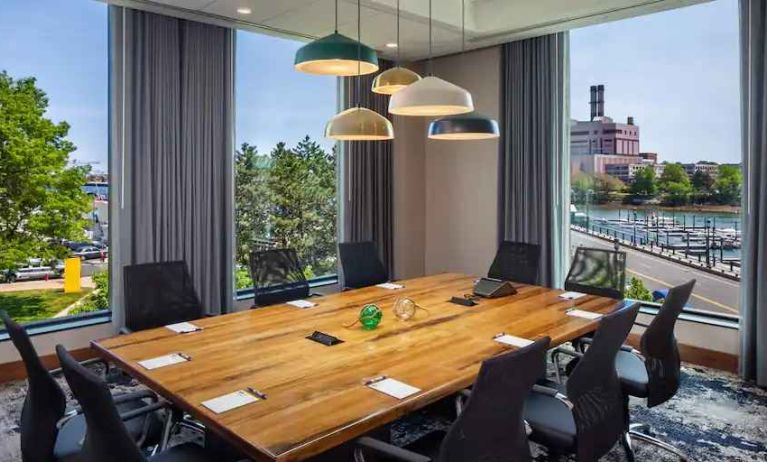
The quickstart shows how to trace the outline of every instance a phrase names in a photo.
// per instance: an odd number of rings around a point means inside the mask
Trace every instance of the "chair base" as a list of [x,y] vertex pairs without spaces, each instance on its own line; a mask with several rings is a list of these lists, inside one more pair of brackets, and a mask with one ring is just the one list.
[[682,451],[669,443],[668,443],[643,432],[649,431],[649,426],[645,424],[636,423],[629,426],[629,431],[624,436],[621,442],[628,458],[629,462],[634,462],[635,459],[632,444],[632,437],[640,441],[653,445],[669,452],[678,457],[681,462],[688,462],[688,457]]

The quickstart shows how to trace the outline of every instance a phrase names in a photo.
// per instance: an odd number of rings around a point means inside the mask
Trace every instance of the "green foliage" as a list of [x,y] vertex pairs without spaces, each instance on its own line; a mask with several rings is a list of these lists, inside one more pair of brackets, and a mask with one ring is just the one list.
[[656,195],[658,189],[656,179],[655,170],[653,166],[645,166],[636,172],[635,177],[630,189],[631,194],[638,196],[652,197]]
[[613,194],[621,192],[625,189],[625,184],[619,179],[606,174],[596,174],[593,178],[595,197],[595,202],[600,203],[608,202]]
[[576,204],[585,204],[588,198],[588,191],[593,190],[594,185],[593,178],[585,172],[580,171],[575,173],[571,179],[571,186],[572,202]]
[[666,204],[674,206],[686,204],[689,200],[689,196],[692,191],[690,180],[683,166],[678,163],[666,165],[663,173],[660,178],[659,185],[660,190],[665,193],[664,201]]
[[109,294],[109,275],[108,271],[100,271],[92,275],[92,279],[95,285],[95,290],[79,305],[71,310],[68,314],[72,315],[95,311],[110,309]]
[[717,201],[723,204],[732,205],[740,205],[741,200],[743,177],[741,169],[737,166],[731,165],[720,165],[718,178],[715,183],[716,195]]
[[243,268],[243,273],[237,272],[237,284],[249,284],[247,268],[250,251],[269,247],[292,248],[296,250],[304,266],[308,278],[334,272],[336,267],[336,152],[327,153],[307,136],[299,142],[295,148],[289,149],[284,142],[278,143],[268,156],[258,155],[255,147],[244,144],[236,156],[236,199],[237,261]]
[[649,290],[645,286],[642,280],[635,277],[632,277],[625,295],[625,298],[642,301],[652,301],[652,296]]
[[67,250],[59,242],[64,239],[75,240],[82,239],[85,223],[83,216],[90,208],[88,196],[81,190],[88,168],[68,166],[69,155],[77,148],[66,138],[70,127],[65,121],[57,124],[44,117],[49,103],[45,93],[37,87],[34,78],[13,79],[6,72],[0,72],[0,205],[0,268],[14,268],[30,257],[40,257],[48,260],[65,257]]
[[248,269],[242,266],[238,266],[235,271],[235,289],[237,290],[246,289],[254,286]]
[[7,311],[11,318],[21,323],[47,319],[53,316],[78,300],[83,297],[84,293],[65,293],[60,289],[51,289],[47,290],[39,290],[0,292],[0,309]]
[[693,190],[697,193],[701,193],[708,194],[712,191],[715,181],[709,174],[701,170],[696,170],[691,179],[691,183]]

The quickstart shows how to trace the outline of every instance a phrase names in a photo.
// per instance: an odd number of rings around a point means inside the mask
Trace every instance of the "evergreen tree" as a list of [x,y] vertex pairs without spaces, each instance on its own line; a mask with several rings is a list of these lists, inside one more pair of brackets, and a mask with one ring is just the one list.
[[264,239],[269,235],[270,207],[270,193],[268,188],[269,158],[264,155],[259,155],[256,147],[244,142],[235,155],[235,193],[236,215],[235,223],[236,239],[236,261],[247,268],[250,252],[264,246]]

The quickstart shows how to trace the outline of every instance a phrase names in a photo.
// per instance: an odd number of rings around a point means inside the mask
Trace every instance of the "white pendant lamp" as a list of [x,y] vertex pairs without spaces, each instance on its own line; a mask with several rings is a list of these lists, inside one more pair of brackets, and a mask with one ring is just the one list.
[[397,56],[396,67],[386,70],[375,77],[372,86],[372,92],[380,94],[391,95],[403,89],[409,85],[420,80],[421,76],[410,70],[400,66],[401,49],[400,42],[400,0],[397,0]]
[[[428,131],[428,138],[432,139],[449,140],[473,140],[498,138],[501,135],[497,121],[476,112],[469,113],[442,117],[431,122]],[[462,38],[461,59],[463,62],[463,57],[465,53],[465,0],[462,0]],[[462,61],[461,66],[464,67]]]
[[396,115],[413,116],[442,116],[467,113],[473,111],[474,107],[471,94],[463,88],[432,75],[432,0],[429,0],[429,76],[422,79],[393,94],[389,103],[389,112]]
[[[394,139],[393,126],[389,120],[376,112],[369,109],[360,107],[361,95],[360,91],[361,85],[360,78],[361,72],[358,68],[358,74],[356,78],[357,94],[357,105],[339,113],[327,123],[325,133],[326,137],[341,141],[372,141]],[[360,47],[357,51],[361,53],[361,1],[358,0],[358,41]]]

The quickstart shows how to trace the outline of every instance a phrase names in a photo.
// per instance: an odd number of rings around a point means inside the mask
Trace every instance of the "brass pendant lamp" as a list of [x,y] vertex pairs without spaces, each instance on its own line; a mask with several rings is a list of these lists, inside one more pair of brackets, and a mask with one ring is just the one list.
[[[356,79],[357,101],[356,107],[349,108],[337,114],[327,123],[325,133],[326,137],[341,141],[373,141],[394,139],[393,127],[390,121],[376,112],[369,109],[360,107],[361,97],[361,84],[360,80],[361,72],[358,68],[358,73]],[[361,53],[361,1],[358,0],[358,53]]]
[[409,85],[420,80],[420,75],[406,68],[400,66],[401,59],[400,28],[400,0],[397,0],[397,25],[396,30],[397,56],[396,67],[387,70],[379,74],[374,80],[372,86],[372,92],[380,94],[391,95],[403,89]]

